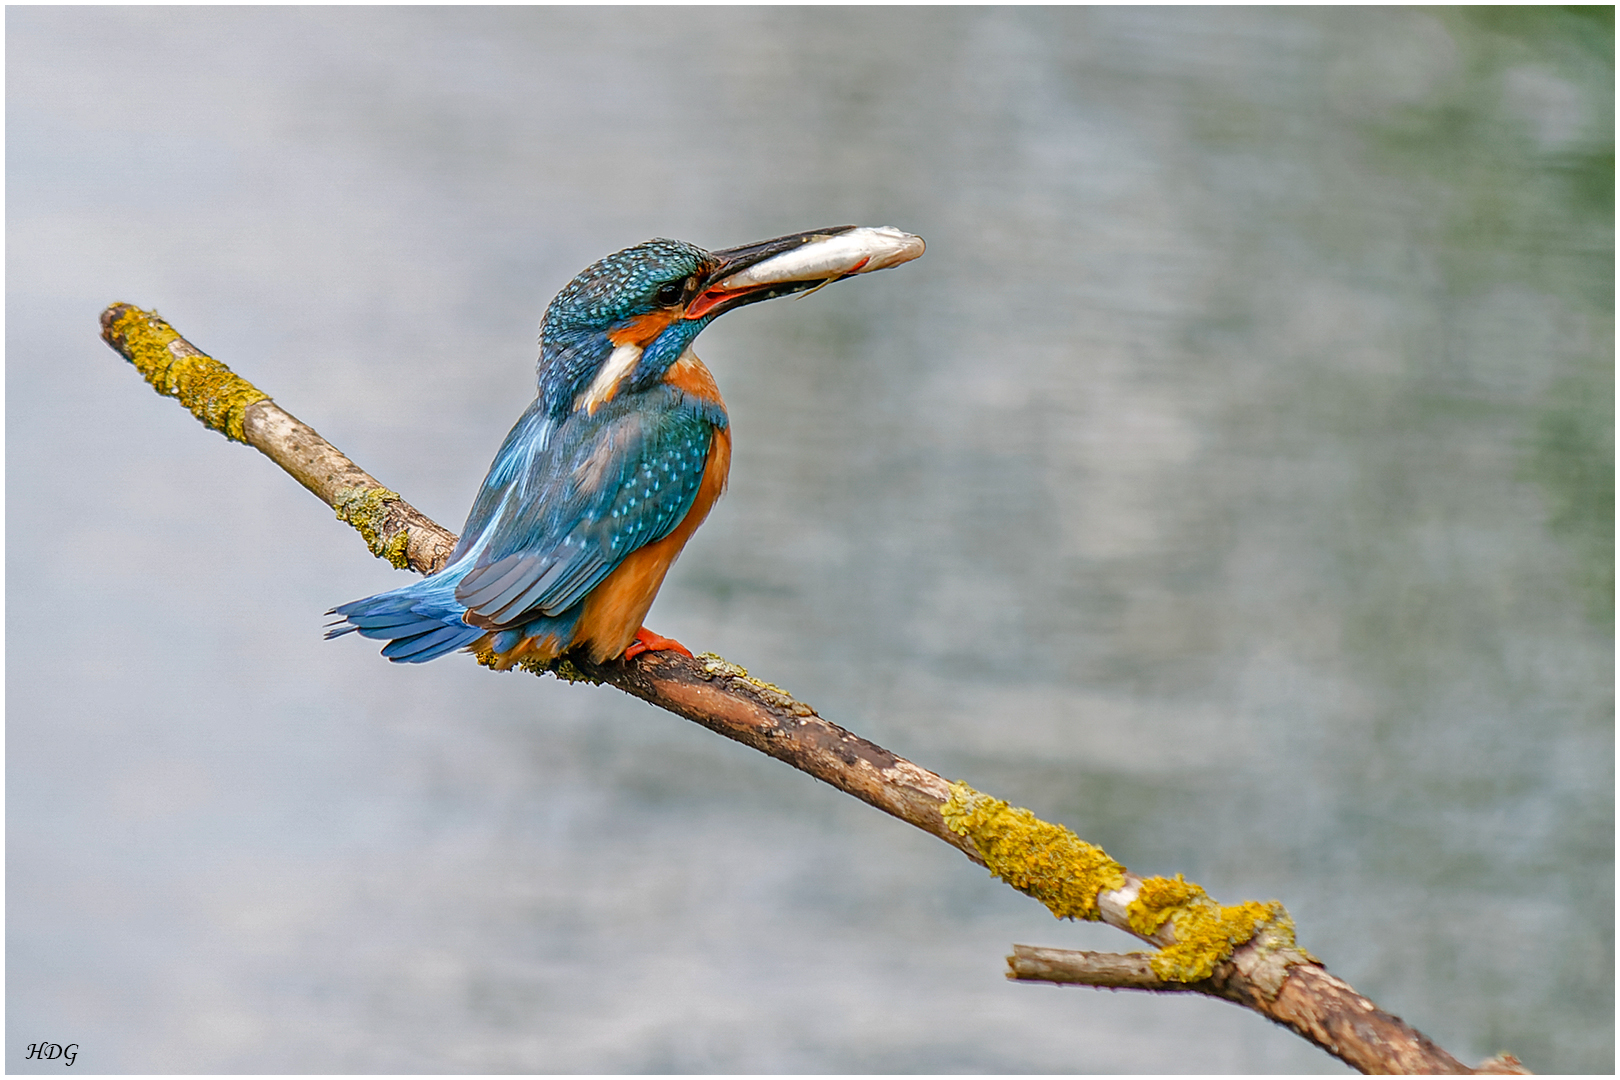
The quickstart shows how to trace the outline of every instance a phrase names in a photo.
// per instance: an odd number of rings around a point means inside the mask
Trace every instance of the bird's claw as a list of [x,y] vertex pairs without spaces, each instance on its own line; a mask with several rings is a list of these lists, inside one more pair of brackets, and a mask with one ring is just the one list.
[[632,642],[623,654],[623,660],[628,661],[645,652],[673,651],[690,658],[694,655],[677,640],[660,636],[642,627],[636,633]]

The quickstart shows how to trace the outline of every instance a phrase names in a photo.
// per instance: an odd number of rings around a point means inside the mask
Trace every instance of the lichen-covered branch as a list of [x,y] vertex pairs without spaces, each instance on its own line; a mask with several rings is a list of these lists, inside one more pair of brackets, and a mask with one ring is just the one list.
[[[658,652],[598,665],[569,655],[532,672],[610,685],[768,754],[948,843],[1010,885],[1045,904],[1057,917],[1103,921],[1156,947],[1147,954],[1077,954],[1015,946],[1012,978],[1202,993],[1240,1003],[1281,1023],[1364,1072],[1474,1072],[1330,975],[1294,942],[1293,923],[1276,901],[1222,906],[1181,876],[1141,878],[1066,828],[927,770],[818,716],[813,708],[717,656]],[[246,381],[187,342],[155,313],[116,303],[101,315],[102,337],[133,364],[159,393],[175,397],[208,427],[258,448],[360,531],[371,551],[398,567],[429,574],[443,567],[457,537],[421,514]],[[1504,1056],[1477,1071],[1514,1071]]]
[[160,395],[175,397],[205,425],[234,441],[244,442],[264,453],[359,531],[374,555],[387,559],[397,568],[430,573],[445,565],[457,537],[425,516],[359,467],[309,427],[275,404],[269,396],[184,339],[156,313],[118,302],[101,314],[102,338],[127,358]]
[[1522,1064],[1509,1054],[1500,1054],[1475,1069],[1468,1068],[1397,1017],[1384,1012],[1316,964],[1292,966],[1269,997],[1254,991],[1273,979],[1259,973],[1266,958],[1246,945],[1202,979],[1190,982],[1160,977],[1151,954],[1086,952],[1014,944],[1007,975],[1010,980],[1170,993],[1198,993],[1221,998],[1248,1007],[1287,1027],[1365,1073],[1490,1074],[1526,1074]]

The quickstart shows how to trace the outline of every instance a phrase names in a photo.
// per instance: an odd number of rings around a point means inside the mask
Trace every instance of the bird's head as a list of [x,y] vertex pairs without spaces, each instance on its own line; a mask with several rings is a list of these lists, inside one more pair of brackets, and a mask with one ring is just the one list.
[[558,417],[576,409],[591,410],[622,392],[641,390],[658,382],[702,329],[722,313],[755,302],[812,289],[843,277],[888,268],[921,256],[925,246],[920,238],[889,227],[837,226],[713,252],[682,242],[658,238],[609,255],[583,271],[551,301],[542,323],[539,388],[547,412]]

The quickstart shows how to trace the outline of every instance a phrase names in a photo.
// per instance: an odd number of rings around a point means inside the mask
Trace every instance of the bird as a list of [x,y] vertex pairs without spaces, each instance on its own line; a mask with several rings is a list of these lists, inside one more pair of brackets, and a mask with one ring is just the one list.
[[543,665],[576,650],[596,664],[668,649],[692,656],[681,643],[648,631],[642,623],[674,560],[726,488],[732,445],[729,416],[713,376],[691,349],[695,337],[720,315],[756,302],[817,289],[836,280],[901,265],[923,254],[923,239],[895,228],[845,225],[801,232],[713,252],[668,238],[648,240],[607,256],[583,270],[549,302],[541,324],[536,396],[504,440],[471,507],[457,545],[442,569],[409,585],[334,607],[326,638],[350,634],[385,641],[381,655],[398,663],[422,663],[464,648],[489,667]]

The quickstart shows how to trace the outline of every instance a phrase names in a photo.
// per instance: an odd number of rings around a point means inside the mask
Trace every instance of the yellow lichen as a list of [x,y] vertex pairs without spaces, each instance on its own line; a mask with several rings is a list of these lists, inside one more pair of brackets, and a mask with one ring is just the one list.
[[269,397],[223,364],[189,346],[172,327],[154,313],[129,306],[113,321],[113,329],[122,346],[121,351],[161,395],[174,397],[208,427],[235,441],[245,442],[244,418],[248,406]]
[[516,669],[526,671],[537,676],[549,673],[562,680],[570,683],[585,682],[598,686],[603,681],[586,674],[568,656],[560,656],[547,660],[531,655],[512,661],[496,653],[490,646],[487,637],[482,647],[475,649],[473,654],[477,663],[493,670],[502,671]]
[[397,493],[385,488],[355,486],[338,491],[334,501],[334,510],[338,519],[350,524],[360,533],[373,554],[390,562],[397,569],[408,569],[410,564],[407,552],[408,532],[400,528],[390,535],[385,534],[386,505],[401,499]]
[[697,656],[704,671],[711,679],[717,677],[725,677],[746,679],[750,677],[748,671],[740,665],[735,664],[712,652],[704,652]]
[[536,661],[528,661],[520,662],[520,666],[537,673],[548,670],[557,678],[572,683],[585,682],[595,685],[600,685],[601,681],[584,673],[566,656],[560,656],[546,664],[541,664]]
[[1144,879],[1136,897],[1127,908],[1128,921],[1132,931],[1145,938],[1151,937],[1170,919],[1177,909],[1191,901],[1207,896],[1204,889],[1196,884],[1186,882],[1179,873],[1174,879],[1156,877]]
[[980,793],[960,781],[951,784],[951,795],[940,810],[947,827],[957,834],[970,837],[993,875],[1045,904],[1058,918],[1100,919],[1097,895],[1121,887],[1125,881],[1125,869],[1101,849],[1080,839],[1068,828],[1039,820],[1032,812]]
[[[1101,849],[1082,840],[1066,828],[1037,819],[1034,814],[955,782],[941,812],[948,829],[971,838],[993,875],[1045,904],[1057,917],[1099,920],[1098,896],[1126,885],[1125,869]],[[1259,933],[1264,952],[1280,956],[1283,965],[1311,961],[1310,955],[1295,949],[1292,922],[1280,903],[1247,902],[1223,907],[1208,897],[1203,888],[1178,876],[1143,879],[1126,912],[1128,928],[1144,938],[1152,938],[1169,922],[1174,940],[1151,956],[1151,966],[1159,979],[1188,983],[1209,978],[1217,966]]]
[[813,707],[798,701],[790,694],[777,685],[752,677],[746,669],[711,652],[704,652],[697,657],[706,675],[710,678],[725,677],[746,683],[768,704],[798,716],[814,715]]
[[1145,879],[1126,913],[1131,930],[1144,937],[1150,937],[1170,922],[1175,940],[1152,955],[1151,964],[1156,975],[1168,981],[1196,982],[1210,977],[1218,965],[1230,957],[1237,947],[1250,941],[1262,927],[1266,928],[1268,948],[1293,948],[1292,923],[1280,903],[1248,901],[1234,906],[1223,906],[1210,899],[1203,888],[1178,876],[1173,879],[1158,877]]

